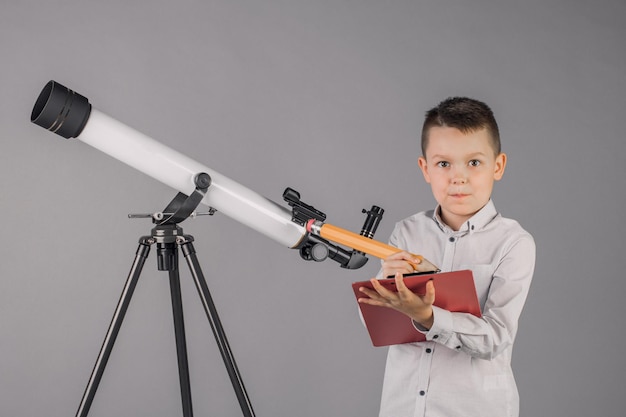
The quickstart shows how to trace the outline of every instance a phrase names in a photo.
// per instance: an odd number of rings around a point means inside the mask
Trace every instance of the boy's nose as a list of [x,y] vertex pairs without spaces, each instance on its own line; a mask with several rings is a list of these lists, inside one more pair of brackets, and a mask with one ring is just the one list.
[[462,167],[456,166],[452,169],[450,173],[451,177],[451,183],[455,185],[461,185],[467,183],[467,178],[468,176],[466,170]]

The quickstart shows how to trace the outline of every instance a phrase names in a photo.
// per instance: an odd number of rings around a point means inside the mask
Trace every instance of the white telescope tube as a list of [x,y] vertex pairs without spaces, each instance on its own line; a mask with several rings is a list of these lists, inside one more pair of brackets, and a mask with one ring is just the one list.
[[66,138],[74,137],[91,146],[175,189],[188,195],[194,191],[196,174],[207,173],[211,178],[211,184],[202,202],[218,211],[290,248],[296,247],[306,234],[305,227],[292,221],[292,213],[287,209],[192,159],[162,144],[91,107],[86,98],[51,80],[43,89],[33,109],[31,121]]

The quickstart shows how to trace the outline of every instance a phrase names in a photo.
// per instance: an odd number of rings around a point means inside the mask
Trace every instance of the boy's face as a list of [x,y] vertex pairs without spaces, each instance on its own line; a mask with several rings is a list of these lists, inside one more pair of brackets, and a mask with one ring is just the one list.
[[456,128],[444,127],[432,127],[428,134],[428,143],[425,157],[420,157],[418,162],[425,179],[431,186],[434,197],[441,207],[441,216],[443,221],[453,229],[457,230],[489,201],[492,191],[494,182],[502,178],[506,163],[506,154],[495,155],[488,131],[484,129],[465,134]]

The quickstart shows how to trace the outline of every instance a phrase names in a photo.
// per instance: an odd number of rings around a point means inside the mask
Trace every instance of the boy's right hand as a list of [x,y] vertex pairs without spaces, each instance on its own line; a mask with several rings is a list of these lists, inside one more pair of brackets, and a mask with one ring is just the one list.
[[395,276],[396,272],[399,272],[405,274],[432,270],[431,265],[429,262],[406,251],[401,251],[391,255],[384,260],[382,266],[383,274],[383,278],[391,276]]

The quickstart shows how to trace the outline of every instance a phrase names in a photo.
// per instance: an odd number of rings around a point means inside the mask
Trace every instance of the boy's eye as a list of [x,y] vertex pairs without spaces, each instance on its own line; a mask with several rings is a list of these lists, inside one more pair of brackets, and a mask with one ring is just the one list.
[[441,161],[436,163],[437,166],[442,168],[446,168],[450,166],[450,163],[446,161]]
[[475,167],[480,165],[482,163],[478,160],[474,159],[469,161],[469,165]]

